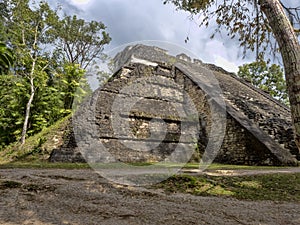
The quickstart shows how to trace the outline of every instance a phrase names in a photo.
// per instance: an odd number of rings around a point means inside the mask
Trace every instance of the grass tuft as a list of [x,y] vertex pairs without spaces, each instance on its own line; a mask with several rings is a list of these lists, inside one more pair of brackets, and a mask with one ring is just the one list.
[[178,192],[185,193],[189,193],[194,195],[207,196],[227,196],[245,200],[261,200],[284,201],[291,201],[300,202],[300,173],[293,174],[271,174],[248,176],[238,176],[234,177],[228,176],[212,176],[204,175],[198,176],[180,175],[176,175],[154,186],[154,188],[161,188],[168,193],[174,193]]
[[18,188],[22,186],[22,184],[18,182],[14,181],[4,180],[6,181],[0,181],[0,189],[7,189]]

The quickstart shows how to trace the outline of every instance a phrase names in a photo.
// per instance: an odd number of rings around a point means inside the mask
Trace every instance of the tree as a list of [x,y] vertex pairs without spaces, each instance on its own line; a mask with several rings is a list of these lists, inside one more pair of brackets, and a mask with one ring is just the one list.
[[63,54],[65,59],[70,63],[75,64],[79,64],[82,69],[86,69],[90,65],[92,61],[98,58],[101,58],[104,47],[107,44],[111,41],[109,34],[105,32],[106,26],[101,22],[93,21],[87,22],[82,19],[78,19],[76,15],[72,16],[66,16],[54,26],[50,33],[55,36],[53,37],[56,41],[56,45]]
[[284,104],[288,104],[287,91],[284,78],[284,74],[282,69],[279,65],[273,64],[269,66],[265,61],[257,61],[249,64],[245,64],[239,67],[238,76],[250,81],[250,83],[259,88],[269,93],[273,97],[279,100]]
[[[7,60],[12,52],[13,54],[13,66],[9,71],[7,65],[5,69],[8,73],[0,76],[0,92],[1,96],[0,103],[0,147],[19,140],[23,145],[27,136],[33,135],[70,113],[72,104],[76,96],[76,101],[80,101],[84,94],[88,94],[89,90],[86,78],[85,71],[81,66],[87,66],[95,59],[101,56],[104,45],[110,41],[108,34],[104,32],[105,26],[99,22],[87,22],[83,20],[74,19],[74,17],[66,16],[58,17],[58,9],[52,10],[46,1],[22,0],[7,0],[0,3],[0,35],[0,40],[8,46],[0,45],[0,59]],[[74,56],[74,61],[70,62],[63,47],[64,43],[62,38],[66,32],[62,27],[68,19],[74,21],[67,26],[69,30],[66,41],[71,50],[67,53]],[[77,64],[77,58],[82,64]],[[87,50],[91,48],[92,54]],[[78,89],[79,93],[75,93]]]
[[17,66],[14,71],[17,75],[22,76],[28,80],[30,88],[29,93],[29,97],[26,106],[23,127],[20,142],[24,145],[29,123],[31,107],[37,90],[37,79],[42,80],[46,75],[45,71],[48,66],[48,62],[45,58],[45,55],[43,51],[43,46],[45,42],[44,36],[49,27],[47,23],[50,19],[57,17],[54,11],[50,9],[49,5],[44,2],[40,2],[37,6],[34,1],[32,7],[29,6],[29,0],[21,1],[12,0],[8,3],[9,11],[7,21],[7,26],[12,32],[9,36],[9,40],[16,53],[16,58]]
[[[299,15],[300,7],[292,8],[287,7],[279,0],[225,0],[221,2],[214,0],[164,0],[164,4],[170,2],[176,5],[178,9],[182,9],[191,12],[192,15],[201,14],[203,18],[201,25],[209,25],[209,19],[215,19],[217,25],[216,32],[219,32],[223,26],[228,31],[228,35],[233,38],[237,35],[241,44],[244,48],[245,52],[249,49],[257,52],[257,59],[261,59],[265,56],[264,52],[269,48],[274,52],[276,51],[276,45],[278,45],[284,65],[285,75],[288,91],[292,118],[295,132],[295,141],[300,152],[300,61],[300,45],[297,36],[298,30],[296,26],[299,25],[300,19]],[[275,43],[275,48],[272,42]]]

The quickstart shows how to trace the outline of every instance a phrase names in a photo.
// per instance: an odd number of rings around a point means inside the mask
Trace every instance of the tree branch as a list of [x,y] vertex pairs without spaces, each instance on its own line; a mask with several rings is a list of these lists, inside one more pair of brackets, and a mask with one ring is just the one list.
[[280,3],[282,7],[283,7],[287,14],[290,21],[293,26],[297,25],[296,24],[300,25],[300,6],[296,7],[287,7],[281,0]]

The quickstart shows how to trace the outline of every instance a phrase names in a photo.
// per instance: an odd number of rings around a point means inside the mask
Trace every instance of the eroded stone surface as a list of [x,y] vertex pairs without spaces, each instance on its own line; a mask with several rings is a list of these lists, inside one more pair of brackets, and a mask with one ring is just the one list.
[[[212,117],[212,107],[222,107],[216,85],[220,85],[226,106],[226,130],[224,140],[215,161],[224,163],[256,165],[295,165],[300,158],[300,154],[293,140],[293,133],[289,109],[272,98],[270,96],[224,70],[213,65],[207,65],[198,60],[192,60],[182,54],[177,57],[168,56],[164,50],[152,47],[137,45],[126,49],[117,55],[115,59],[118,70],[106,85],[95,92],[93,97],[77,112],[75,126],[75,134],[80,150],[86,158],[92,158],[96,161],[150,162],[168,160],[168,155],[172,154],[179,142],[189,145],[196,144],[193,134],[199,132],[196,140],[200,154],[203,154],[210,140],[217,140],[218,130],[224,129],[224,124],[218,122],[218,117]],[[130,149],[125,142],[140,142],[151,147],[147,151],[140,151],[134,148]],[[99,142],[108,151],[107,155],[96,149]],[[186,106],[193,104],[199,116],[196,122],[192,108]],[[55,161],[64,161],[66,157],[57,155],[51,159]],[[217,80],[212,80],[213,75]]]

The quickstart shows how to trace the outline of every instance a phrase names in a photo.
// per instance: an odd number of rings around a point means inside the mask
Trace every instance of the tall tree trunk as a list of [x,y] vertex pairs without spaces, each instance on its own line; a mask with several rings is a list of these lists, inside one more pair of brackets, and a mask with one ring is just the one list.
[[261,10],[263,11],[267,18],[277,41],[278,42],[284,65],[286,79],[289,97],[291,108],[291,114],[294,126],[295,136],[295,141],[299,150],[300,150],[300,45],[296,35],[292,26],[284,11],[284,10],[279,0],[259,0],[261,6]]
[[20,139],[21,145],[23,145],[25,144],[27,129],[28,129],[28,125],[30,114],[31,107],[34,97],[35,93],[34,80],[34,75],[35,65],[36,63],[34,59],[30,75],[30,86],[31,88],[30,97],[28,101],[26,106],[25,117],[22,131],[21,140]]

